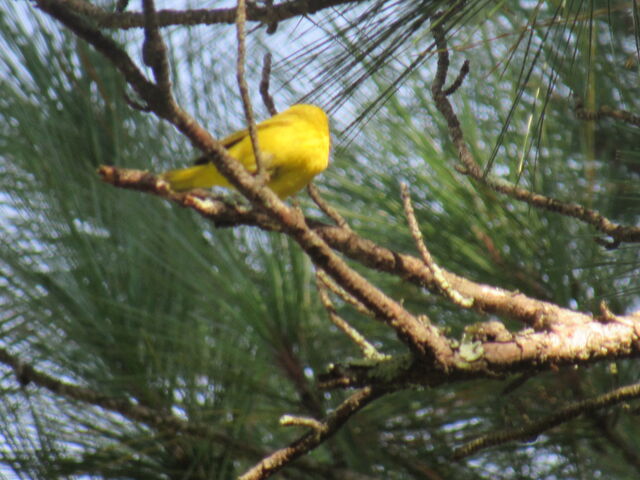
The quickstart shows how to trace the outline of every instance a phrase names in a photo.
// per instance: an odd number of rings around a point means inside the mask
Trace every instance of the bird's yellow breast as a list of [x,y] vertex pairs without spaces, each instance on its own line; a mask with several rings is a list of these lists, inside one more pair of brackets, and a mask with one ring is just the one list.
[[[328,167],[330,148],[330,139],[328,118],[320,108],[310,105],[295,105],[289,109],[265,121],[258,125],[258,141],[265,167],[270,174],[269,187],[282,198],[292,195],[307,185],[314,177]],[[250,137],[246,134],[242,139],[228,148],[230,154],[242,162],[249,171],[255,171],[255,162]]]

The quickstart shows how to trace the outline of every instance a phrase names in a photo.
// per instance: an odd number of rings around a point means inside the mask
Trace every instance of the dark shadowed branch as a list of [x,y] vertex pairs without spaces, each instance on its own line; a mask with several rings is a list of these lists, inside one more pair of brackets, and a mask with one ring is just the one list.
[[586,120],[598,120],[607,117],[615,119],[634,126],[640,126],[640,116],[625,110],[614,109],[606,105],[602,105],[596,110],[587,110],[581,98],[575,98],[575,112],[577,117]]
[[[238,457],[250,460],[267,457],[268,453],[252,446],[242,441],[238,441],[228,434],[220,432],[205,424],[183,419],[160,410],[135,403],[125,398],[110,397],[88,388],[75,385],[65,382],[43,373],[11,353],[7,349],[0,348],[0,362],[13,370],[17,382],[24,388],[34,385],[73,402],[86,404],[101,408],[106,412],[116,413],[133,422],[140,423],[155,429],[167,438],[178,438],[182,435],[189,435],[217,443],[234,452]],[[310,471],[325,472],[331,478],[339,478],[343,475],[350,475],[350,471],[331,468],[307,458],[298,460],[292,467],[301,469],[299,474]]]
[[278,113],[273,99],[270,93],[270,81],[272,61],[272,57],[270,53],[266,53],[263,58],[263,65],[259,90],[264,104],[271,116],[275,115]]
[[565,423],[579,416],[630,400],[640,398],[640,384],[634,384],[613,390],[607,393],[594,398],[574,403],[556,412],[537,421],[512,429],[491,433],[480,437],[456,449],[453,454],[454,459],[460,459],[471,455],[483,449],[514,441],[529,441],[557,426]]
[[[247,5],[247,21],[261,23],[266,26],[291,19],[312,14],[344,4],[354,4],[363,3],[364,0],[310,0],[304,1],[292,0],[278,3],[271,6],[262,6],[252,2]],[[161,28],[174,25],[197,25],[230,24],[236,23],[236,7],[215,9],[165,10],[158,11],[158,23]],[[112,13],[78,0],[68,1],[72,9],[90,17],[101,27],[105,28],[122,29],[141,28],[144,24],[144,15],[139,12],[120,12]]]

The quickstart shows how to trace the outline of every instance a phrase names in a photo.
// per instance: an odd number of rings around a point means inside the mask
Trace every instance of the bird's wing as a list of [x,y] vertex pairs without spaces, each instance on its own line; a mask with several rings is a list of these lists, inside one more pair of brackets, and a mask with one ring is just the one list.
[[[257,131],[261,133],[271,128],[281,126],[286,126],[289,122],[279,114],[256,125]],[[248,129],[242,129],[244,130],[237,131],[226,137],[221,141],[222,145],[227,149],[232,147],[248,136]],[[194,161],[194,165],[200,165],[210,163],[206,156],[199,157]]]

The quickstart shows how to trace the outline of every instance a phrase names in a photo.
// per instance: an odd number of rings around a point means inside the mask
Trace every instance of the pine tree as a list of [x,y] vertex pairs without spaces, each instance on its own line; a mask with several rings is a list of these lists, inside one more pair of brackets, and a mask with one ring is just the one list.
[[[253,479],[266,477],[341,479],[398,478],[638,478],[637,360],[640,350],[639,257],[638,43],[637,12],[631,5],[610,3],[364,2],[238,3],[239,8],[155,12],[155,4],[104,6],[58,0],[37,0],[31,5],[7,2],[1,16],[0,135],[0,272],[2,381],[0,471],[9,478]],[[202,131],[219,138],[247,125],[238,78],[244,78],[257,120],[298,101],[320,104],[332,118],[333,161],[310,190],[281,205],[250,176],[231,178],[241,188],[221,195],[171,193],[156,174],[188,163],[206,149],[215,163],[229,160]],[[244,46],[245,75],[238,75],[237,45]]]

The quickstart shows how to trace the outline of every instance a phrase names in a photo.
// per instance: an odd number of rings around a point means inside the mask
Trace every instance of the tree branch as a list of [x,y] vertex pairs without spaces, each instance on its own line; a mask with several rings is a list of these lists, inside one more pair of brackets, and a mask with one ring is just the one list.
[[513,334],[503,331],[503,335],[495,336],[491,332],[483,333],[482,324],[478,324],[478,335],[470,339],[465,350],[464,344],[456,349],[456,355],[448,365],[446,372],[436,371],[421,363],[408,358],[392,358],[374,365],[347,365],[333,364],[329,372],[320,377],[320,387],[327,389],[357,387],[372,385],[389,388],[405,388],[410,385],[420,384],[431,387],[474,379],[498,378],[520,372],[529,373],[554,369],[564,365],[587,365],[599,360],[636,357],[640,356],[640,316],[618,316],[615,322],[608,323],[592,322],[588,324],[559,327],[547,332],[537,332],[526,330]]
[[316,276],[322,281],[323,285],[329,289],[346,303],[354,307],[356,311],[365,316],[373,317],[372,312],[363,305],[356,299],[345,291],[339,286],[329,277],[321,270],[317,270]]
[[577,117],[584,120],[598,120],[604,117],[608,117],[625,122],[625,123],[636,126],[640,126],[640,116],[632,114],[630,111],[614,109],[604,104],[594,111],[587,110],[584,105],[584,103],[581,98],[576,97],[575,106],[575,112]]
[[288,446],[276,451],[262,460],[242,475],[239,480],[261,480],[269,477],[299,457],[307,453],[331,436],[352,416],[371,402],[384,394],[385,390],[366,387],[350,396],[333,412],[323,420],[314,422],[314,428]]
[[24,386],[34,384],[49,391],[54,394],[68,399],[96,406],[108,411],[120,414],[129,420],[147,425],[166,432],[188,434],[213,440],[233,448],[236,452],[253,457],[262,455],[261,451],[240,443],[227,435],[216,431],[205,425],[185,421],[179,418],[145,406],[133,403],[126,399],[110,397],[90,389],[63,382],[39,371],[29,364],[23,362],[4,348],[0,348],[0,362],[12,368],[19,383]]
[[165,101],[171,98],[171,91],[170,70],[167,55],[167,48],[159,32],[158,26],[157,15],[155,9],[155,5],[153,0],[143,0],[143,6],[145,23],[144,27],[143,58],[145,64],[151,67],[153,72],[156,84],[159,90],[165,97]]
[[[311,15],[320,11],[345,4],[358,5],[366,0],[290,0],[270,6],[261,6],[255,3],[249,3],[247,10],[247,21],[263,24],[267,26],[298,17]],[[163,27],[178,25],[190,26],[195,25],[234,24],[237,16],[236,8],[222,8],[218,9],[166,10],[158,10],[158,26]],[[102,28],[125,29],[140,28],[144,26],[144,15],[139,12],[120,12],[112,13],[77,0],[70,3],[72,9],[78,13],[89,16]]]
[[[133,403],[127,399],[110,397],[91,389],[70,384],[59,380],[37,370],[31,365],[24,362],[4,348],[0,348],[0,363],[7,365],[13,370],[17,381],[24,387],[32,384],[47,390],[55,395],[74,401],[89,404],[120,415],[131,421],[147,425],[163,433],[165,437],[177,437],[181,435],[190,435],[218,443],[231,450],[240,456],[251,459],[263,458],[267,455],[265,451],[240,442],[228,435],[217,431],[207,425],[191,421],[186,421],[173,415],[139,404]],[[301,472],[315,471],[328,473],[335,472],[334,466],[330,467],[307,459],[300,459],[292,468],[299,468]]]
[[250,98],[249,91],[245,76],[246,36],[245,23],[246,25],[246,0],[237,0],[236,32],[237,34],[237,53],[236,76],[245,115],[247,126],[256,164],[256,175],[260,183],[266,183],[267,179],[262,154],[259,144],[253,109]]
[[321,211],[336,223],[340,227],[347,230],[351,230],[346,220],[341,216],[339,212],[321,197],[319,192],[317,188],[313,183],[309,183],[307,187],[307,192],[311,198]]
[[277,115],[277,110],[273,99],[269,91],[270,87],[270,80],[272,60],[272,55],[268,51],[263,58],[263,66],[261,74],[261,79],[259,89],[263,102],[271,116]]
[[480,437],[454,450],[453,458],[457,460],[467,457],[483,449],[517,440],[529,440],[559,425],[567,422],[581,415],[599,410],[622,402],[640,397],[640,383],[638,383],[616,389],[595,398],[574,403],[553,414],[521,427],[488,434]]
[[[552,303],[535,299],[518,292],[513,292],[489,285],[477,283],[448,271],[441,267],[441,271],[448,284],[463,296],[474,299],[473,309],[483,314],[495,314],[522,322],[537,329],[552,328],[556,325],[577,325],[593,322],[593,315],[560,307]],[[267,231],[283,231],[282,227],[269,216],[257,210],[239,206],[197,191],[181,194],[170,192],[167,185],[149,172],[106,166],[102,166],[98,171],[104,181],[118,187],[137,190],[157,195],[194,210],[218,226],[230,226],[245,225],[256,226]],[[306,224],[333,249],[369,268],[395,275],[417,285],[438,292],[438,283],[421,259],[387,249],[344,228],[309,219]]]
[[[281,227],[281,231],[294,239],[308,255],[312,261],[335,279],[341,286],[374,312],[378,318],[393,328],[401,340],[415,353],[429,359],[437,367],[441,367],[452,353],[446,338],[435,328],[420,321],[394,300],[389,297],[346,264],[324,241],[320,236],[307,225],[301,212],[286,205],[268,188],[263,185],[247,171],[237,160],[230,156],[223,146],[189,115],[177,105],[172,96],[167,96],[165,91],[143,78],[146,88],[139,88],[138,92],[146,101],[150,110],[171,123],[211,160],[222,175],[255,206],[269,216]],[[124,74],[126,82],[140,82],[138,70],[124,67],[133,64],[126,53],[111,41],[102,41],[105,37],[96,30],[84,25],[75,15],[71,14],[61,0],[36,0],[42,8],[60,21],[110,59],[114,59],[114,65]]]
[[347,322],[342,318],[338,314],[327,292],[328,284],[326,277],[321,270],[317,270],[316,275],[319,296],[323,306],[327,312],[332,323],[350,338],[360,349],[365,358],[375,360],[381,360],[385,358],[385,355],[381,354],[368,340]]
[[[148,80],[126,53],[115,41],[104,35],[78,14],[64,2],[59,0],[39,0],[35,3],[40,9],[59,21],[79,37],[85,40],[106,57],[121,73],[138,94],[144,98],[154,89],[153,83]],[[141,14],[140,19],[144,20]]]
[[566,216],[572,217],[592,226],[601,232],[611,237],[617,242],[640,242],[640,226],[624,226],[613,222],[598,212],[575,203],[561,201],[554,198],[531,192],[501,179],[486,174],[478,164],[471,153],[466,144],[460,123],[447,96],[447,91],[442,89],[447,76],[449,65],[449,59],[444,28],[440,20],[432,25],[432,30],[438,49],[438,57],[437,70],[431,90],[435,105],[447,122],[449,133],[454,144],[457,149],[459,158],[462,164],[457,170],[496,191],[540,209],[556,212]]
[[455,304],[463,308],[470,308],[473,304],[473,298],[464,297],[452,287],[447,281],[441,269],[433,259],[424,241],[414,212],[408,187],[406,183],[401,183],[401,194],[404,208],[410,231],[417,249],[420,254],[425,266],[430,272],[438,286],[439,292]]

